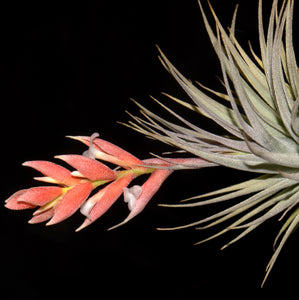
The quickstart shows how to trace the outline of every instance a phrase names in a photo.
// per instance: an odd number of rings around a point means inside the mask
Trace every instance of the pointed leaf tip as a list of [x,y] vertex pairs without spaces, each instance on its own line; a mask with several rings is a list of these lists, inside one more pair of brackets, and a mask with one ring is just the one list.
[[69,186],[77,184],[79,181],[79,179],[72,176],[70,171],[61,166],[51,162],[47,161],[41,161],[38,160],[34,161],[28,161],[23,163],[22,165],[25,166],[30,167],[38,171],[47,177],[49,177],[57,181],[62,184],[68,185]]
[[25,209],[34,208],[37,206],[35,205],[23,202],[18,201],[20,197],[28,191],[28,189],[24,189],[18,191],[9,197],[5,202],[5,207],[12,210],[21,210]]
[[27,191],[18,197],[17,201],[20,202],[24,202],[29,204],[41,206],[44,205],[53,200],[59,196],[63,193],[63,189],[60,187],[48,186],[44,186],[42,187],[36,187],[28,189]]
[[44,222],[48,220],[53,217],[55,208],[52,208],[45,211],[33,216],[28,222],[30,224],[34,224]]

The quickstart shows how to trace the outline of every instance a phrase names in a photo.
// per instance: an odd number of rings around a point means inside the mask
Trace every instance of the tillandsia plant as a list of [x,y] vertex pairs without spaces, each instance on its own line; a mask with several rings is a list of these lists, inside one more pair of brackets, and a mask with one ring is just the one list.
[[[211,7],[211,10],[216,26],[213,30],[199,1],[199,5],[208,34],[220,62],[225,92],[214,91],[200,84],[196,85],[186,78],[177,70],[160,50],[160,61],[194,102],[190,103],[168,95],[174,102],[213,121],[225,131],[223,135],[205,130],[186,119],[160,102],[156,100],[166,111],[176,118],[178,122],[169,121],[136,102],[141,110],[143,118],[130,115],[133,119],[128,126],[151,138],[156,139],[195,156],[197,158],[163,158],[159,157],[140,160],[119,147],[97,137],[98,135],[71,137],[86,144],[90,148],[82,155],[62,155],[57,157],[76,169],[72,172],[53,163],[44,161],[30,161],[23,164],[38,170],[46,176],[35,179],[57,185],[37,187],[17,192],[6,201],[6,207],[13,209],[38,208],[29,222],[34,223],[49,220],[47,225],[55,224],[67,218],[79,209],[86,218],[79,230],[89,225],[107,211],[112,204],[123,194],[131,212],[121,225],[125,223],[141,212],[145,206],[164,181],[175,169],[200,168],[212,166],[223,166],[256,174],[252,179],[186,200],[190,202],[162,206],[183,207],[197,207],[237,199],[242,200],[213,215],[186,225],[164,229],[199,228],[208,228],[230,220],[230,224],[216,234],[199,243],[215,238],[233,229],[243,230],[239,235],[223,247],[224,248],[240,239],[270,218],[278,216],[285,221],[275,240],[275,251],[266,269],[265,281],[286,241],[299,224],[299,121],[298,117],[299,99],[299,78],[292,40],[292,25],[294,6],[294,0],[286,0],[280,6],[278,0],[274,0],[266,32],[263,23],[262,0],[258,4],[258,24],[260,51],[260,56],[250,47],[250,56],[245,52],[235,37],[236,8],[229,31],[225,30]],[[130,186],[132,179],[142,175],[150,175],[142,186]],[[107,161],[119,167],[114,170],[97,160]],[[94,195],[90,196],[94,189],[100,189]]]

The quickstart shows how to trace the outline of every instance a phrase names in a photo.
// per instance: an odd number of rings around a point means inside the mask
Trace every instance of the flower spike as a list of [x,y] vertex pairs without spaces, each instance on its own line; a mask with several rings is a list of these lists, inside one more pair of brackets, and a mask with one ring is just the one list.
[[[46,161],[28,161],[22,165],[32,167],[46,176],[34,178],[48,183],[55,184],[55,186],[42,186],[18,191],[6,200],[5,206],[10,209],[18,210],[38,207],[29,221],[30,225],[47,221],[47,225],[54,225],[68,218],[78,210],[87,218],[76,231],[80,231],[91,224],[106,212],[122,194],[131,212],[125,221],[126,222],[141,212],[164,181],[173,170],[200,166],[204,167],[211,166],[211,164],[199,158],[181,159],[166,159],[156,158],[141,160],[121,148],[106,141],[97,139],[98,134],[94,134],[90,137],[71,137],[85,143],[89,146],[89,156],[72,154],[66,155],[59,155],[54,157],[65,162],[76,170],[72,171],[54,163]],[[150,175],[142,186],[135,185],[130,187],[131,180],[143,175]],[[94,153],[96,157],[118,165],[117,170],[112,170],[100,161],[90,157],[90,153]]]

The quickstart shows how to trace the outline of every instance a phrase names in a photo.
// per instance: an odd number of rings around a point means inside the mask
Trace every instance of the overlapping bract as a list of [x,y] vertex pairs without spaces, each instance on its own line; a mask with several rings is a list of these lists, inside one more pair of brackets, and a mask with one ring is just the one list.
[[[15,210],[37,208],[29,222],[32,224],[47,221],[47,225],[53,225],[70,217],[79,209],[86,218],[77,231],[84,228],[92,223],[106,212],[123,193],[130,210],[130,214],[119,226],[127,222],[141,212],[168,176],[177,168],[197,168],[212,165],[201,159],[173,159],[169,160],[153,159],[141,160],[117,146],[99,138],[97,134],[90,137],[78,136],[73,138],[82,142],[89,146],[89,150],[85,154],[89,156],[75,155],[60,155],[55,157],[75,168],[73,172],[57,164],[47,161],[27,161],[23,165],[33,168],[42,173],[45,177],[36,177],[37,180],[49,183],[56,184],[56,186],[40,186],[18,191],[6,200],[6,207]],[[135,178],[147,174],[151,174],[142,186],[128,187]],[[94,158],[98,158],[116,165],[122,169],[113,170]],[[100,189],[92,195],[91,194],[96,188]]]
[[229,33],[224,29],[214,11],[210,6],[217,30],[213,31],[200,2],[199,3],[205,26],[214,49],[220,62],[226,93],[217,92],[201,85],[197,86],[180,73],[160,50],[161,62],[193,101],[192,104],[169,95],[173,101],[212,120],[228,134],[222,135],[204,130],[156,100],[161,106],[178,119],[178,123],[168,121],[137,103],[147,119],[132,116],[134,120],[129,126],[146,135],[186,151],[216,164],[244,171],[264,174],[256,178],[224,189],[193,198],[191,199],[211,198],[204,201],[173,205],[177,207],[194,207],[231,200],[237,197],[246,197],[244,200],[214,215],[194,223],[176,227],[174,229],[196,226],[210,227],[240,215],[242,216],[210,239],[232,229],[243,228],[243,232],[229,244],[239,239],[273,216],[280,215],[288,217],[278,235],[281,239],[267,268],[266,279],[286,240],[299,224],[299,143],[299,121],[298,117],[299,97],[299,75],[292,42],[292,25],[294,5],[294,0],[284,1],[279,9],[278,0],[273,1],[267,32],[264,32],[262,9],[262,1],[260,0],[258,11],[258,24],[260,48],[260,59],[250,46],[251,56],[245,52],[235,37],[236,9]]

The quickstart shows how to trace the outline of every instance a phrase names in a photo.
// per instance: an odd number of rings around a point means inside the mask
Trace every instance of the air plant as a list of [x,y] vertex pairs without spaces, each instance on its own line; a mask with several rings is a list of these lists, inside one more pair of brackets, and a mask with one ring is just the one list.
[[285,221],[274,242],[275,251],[267,267],[263,284],[270,272],[284,244],[299,224],[299,121],[298,117],[299,97],[299,78],[292,40],[292,25],[294,5],[294,0],[284,1],[279,9],[277,0],[273,1],[267,32],[264,32],[262,9],[262,1],[260,0],[258,8],[258,24],[260,51],[260,58],[253,50],[250,45],[251,57],[245,52],[235,37],[236,9],[233,17],[232,24],[228,32],[222,26],[212,7],[210,6],[216,25],[214,32],[200,3],[199,3],[205,26],[211,42],[220,62],[226,93],[212,90],[200,84],[196,85],[182,75],[160,50],[160,61],[193,101],[193,104],[170,96],[168,97],[176,103],[213,121],[227,132],[223,135],[204,130],[155,99],[163,108],[179,121],[175,123],[170,122],[137,103],[145,118],[135,117],[130,126],[141,133],[221,166],[259,174],[258,177],[216,191],[186,199],[193,202],[162,206],[171,207],[195,207],[227,201],[241,197],[245,199],[213,215],[186,225],[165,229],[170,230],[194,227],[202,229],[211,227],[233,219],[229,225],[219,232],[197,244],[213,239],[233,229],[242,229],[241,233],[227,244],[223,248],[237,241],[269,219],[278,215]]
[[[200,84],[196,85],[182,75],[159,48],[161,62],[192,100],[191,103],[166,95],[176,103],[213,121],[225,131],[223,135],[208,131],[196,125],[155,99],[154,100],[171,115],[176,118],[178,122],[169,121],[136,102],[142,112],[143,118],[131,115],[133,119],[126,125],[143,134],[191,154],[197,158],[164,158],[160,157],[141,160],[122,149],[94,135],[90,137],[72,137],[90,147],[84,155],[65,155],[57,156],[76,169],[72,172],[53,163],[42,161],[33,161],[23,164],[37,169],[46,176],[35,179],[51,183],[56,183],[55,187],[44,186],[17,192],[6,201],[6,207],[13,209],[19,209],[39,207],[30,223],[36,223],[51,219],[47,224],[51,225],[66,219],[79,209],[87,217],[79,229],[86,227],[99,217],[123,194],[131,212],[122,225],[141,212],[145,206],[164,181],[174,170],[215,166],[222,166],[256,174],[254,178],[225,188],[187,199],[182,203],[172,205],[162,204],[168,207],[196,207],[228,201],[240,198],[239,202],[206,218],[185,225],[164,229],[171,230],[191,227],[208,228],[229,221],[228,226],[198,244],[215,238],[233,229],[242,229],[241,233],[227,244],[223,248],[237,241],[269,219],[277,215],[285,221],[275,240],[275,251],[267,267],[264,283],[270,272],[284,244],[299,224],[299,121],[298,117],[299,99],[299,76],[292,41],[292,22],[294,6],[294,0],[286,0],[279,7],[278,0],[274,0],[266,34],[264,30],[262,7],[262,0],[259,0],[258,13],[258,24],[260,51],[260,58],[250,46],[250,56],[245,52],[235,37],[236,8],[229,31],[224,29],[211,6],[211,10],[216,26],[213,30],[199,1],[199,5],[209,37],[220,62],[225,92],[214,91]],[[143,185],[128,187],[133,179],[142,175],[151,175]],[[113,170],[95,159],[112,163],[119,167]],[[97,188],[101,189],[90,197],[91,192]]]

